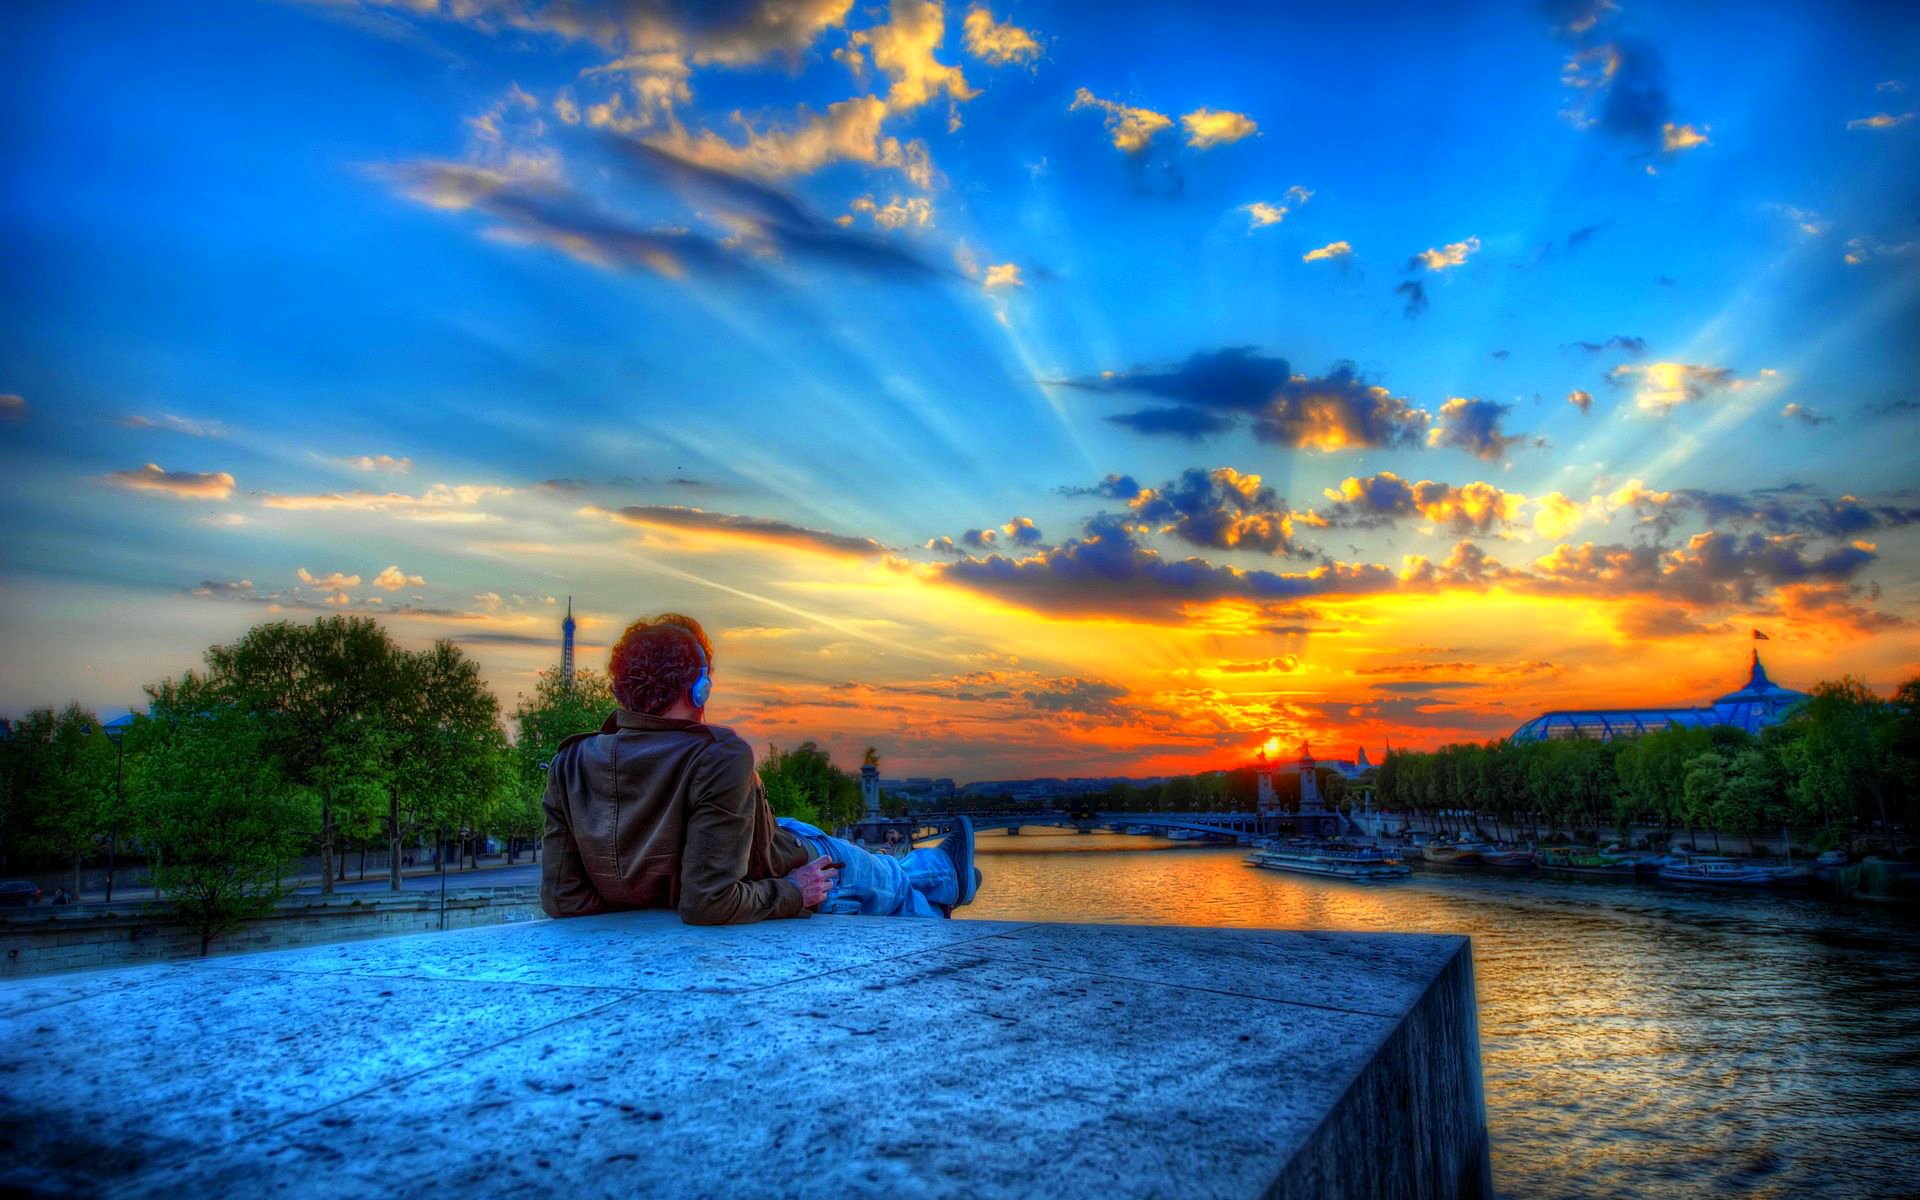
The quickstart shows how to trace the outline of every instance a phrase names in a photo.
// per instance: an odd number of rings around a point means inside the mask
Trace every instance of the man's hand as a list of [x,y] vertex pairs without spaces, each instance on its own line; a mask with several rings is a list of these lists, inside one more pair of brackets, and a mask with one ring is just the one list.
[[837,882],[840,864],[831,861],[827,856],[823,855],[788,873],[786,878],[798,886],[803,894],[803,905],[809,908],[815,907],[825,900],[829,892]]

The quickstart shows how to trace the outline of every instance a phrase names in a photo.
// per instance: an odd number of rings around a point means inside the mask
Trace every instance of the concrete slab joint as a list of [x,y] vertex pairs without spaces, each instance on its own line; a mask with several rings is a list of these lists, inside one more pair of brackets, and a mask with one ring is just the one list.
[[0,1124],[15,1152],[0,1162],[0,1193],[120,1196],[390,1194],[397,1179],[431,1177],[444,1195],[671,1196],[767,1195],[1049,1197],[1476,1196],[1491,1194],[1469,942],[1464,937],[821,917],[746,927],[690,928],[669,913],[624,913],[311,946],[0,984]]

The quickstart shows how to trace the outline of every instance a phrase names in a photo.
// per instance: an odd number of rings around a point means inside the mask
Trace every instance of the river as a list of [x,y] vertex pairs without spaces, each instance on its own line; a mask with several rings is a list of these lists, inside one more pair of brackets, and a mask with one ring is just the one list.
[[1417,869],[1412,879],[1367,885],[1247,868],[1243,849],[1194,847],[1118,835],[1031,829],[1015,838],[985,833],[976,843],[984,884],[974,903],[956,914],[968,918],[1470,934],[1473,942],[1485,1084],[1496,1186],[1501,1197],[1913,1195],[1920,1182],[1920,923],[1906,911],[1791,894],[1702,891],[1657,884]]

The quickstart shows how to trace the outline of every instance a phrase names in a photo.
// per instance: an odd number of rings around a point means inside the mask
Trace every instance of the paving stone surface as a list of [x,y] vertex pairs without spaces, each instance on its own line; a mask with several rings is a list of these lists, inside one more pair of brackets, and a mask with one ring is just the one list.
[[[1478,1101],[1478,1058],[1458,1045],[1462,978],[1471,1040],[1471,972],[1463,937],[831,918],[720,928],[685,927],[670,913],[627,913],[261,953],[0,986],[0,1137],[16,1150],[0,1167],[0,1192],[111,1196],[380,1195],[431,1183],[444,1195],[665,1196],[1262,1196],[1329,1141],[1328,1122],[1363,1120],[1382,1127],[1345,1131],[1346,1140],[1422,1136],[1429,1127],[1485,1140],[1479,1112],[1436,1120],[1420,1106]],[[1460,1055],[1472,1088],[1425,1082],[1363,1111],[1354,1103],[1413,1031],[1424,1059]],[[1445,1177],[1405,1193],[1460,1195]]]

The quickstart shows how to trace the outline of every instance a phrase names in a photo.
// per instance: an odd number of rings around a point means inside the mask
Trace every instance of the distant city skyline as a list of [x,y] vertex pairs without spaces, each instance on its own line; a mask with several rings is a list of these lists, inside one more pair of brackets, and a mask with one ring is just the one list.
[[166,7],[29,1],[0,10],[0,59],[11,95],[0,340],[0,714],[74,699],[112,714],[261,620],[375,615],[406,645],[456,639],[508,706],[558,661],[569,595],[580,670],[597,670],[628,620],[669,609],[703,620],[716,641],[711,716],[760,746],[816,740],[845,768],[876,744],[890,775],[962,779],[1185,774],[1250,763],[1268,737],[1344,755],[1503,736],[1544,711],[1701,704],[1740,685],[1756,626],[1774,679],[1797,690],[1851,672],[1884,691],[1920,670],[1919,350],[1920,9],[1780,3],[1727,12],[1584,0],[1435,9],[743,0],[740,4],[351,0]]

